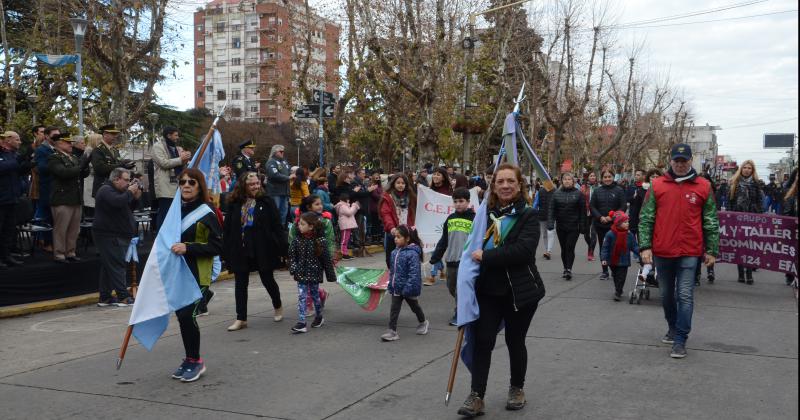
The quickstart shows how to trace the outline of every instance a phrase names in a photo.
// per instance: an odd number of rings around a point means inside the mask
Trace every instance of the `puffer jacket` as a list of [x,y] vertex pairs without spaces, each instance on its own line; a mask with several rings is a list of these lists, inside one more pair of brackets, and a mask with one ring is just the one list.
[[540,229],[536,210],[524,206],[524,200],[517,204],[515,209],[518,219],[515,224],[506,235],[499,247],[484,250],[479,275],[476,281],[476,294],[492,296],[506,296],[510,293],[515,310],[537,302],[545,295],[545,288],[535,263],[535,254],[540,236]]
[[548,221],[549,215],[550,203],[555,192],[556,191],[547,191],[544,187],[540,187],[537,191],[538,197],[538,221]]
[[404,247],[398,248],[392,251],[390,259],[391,263],[389,284],[387,289],[390,294],[394,296],[415,297],[421,295],[421,286],[422,282],[421,273],[421,261],[422,249],[417,245],[412,243]]
[[618,235],[612,230],[608,232],[603,240],[601,247],[601,261],[607,261],[609,265],[613,265],[617,267],[631,267],[631,261],[630,254],[633,253],[637,260],[640,260],[639,248],[634,233],[630,231],[625,232],[627,236],[626,240],[627,248],[619,257],[619,261],[614,265],[611,259]]
[[680,183],[676,182],[668,172],[653,181],[644,201],[640,214],[639,235],[640,250],[652,249],[652,253],[656,256],[667,258],[690,256],[700,257],[705,253],[716,256],[719,248],[719,224],[713,192],[709,183],[706,179],[696,176]]
[[[595,224],[600,224],[600,217],[607,216],[610,211],[625,211],[627,206],[625,192],[619,185],[613,183],[609,185],[602,184],[594,190],[590,203],[590,208]],[[610,227],[610,223],[602,225]]]
[[553,193],[549,204],[547,229],[551,230],[555,228],[557,222],[559,230],[568,231],[579,230],[583,225],[585,217],[585,208],[584,197],[580,190],[573,188],[566,189],[562,187]]
[[763,213],[764,192],[760,183],[753,180],[749,183],[739,182],[736,190],[731,192],[728,211],[755,213]]

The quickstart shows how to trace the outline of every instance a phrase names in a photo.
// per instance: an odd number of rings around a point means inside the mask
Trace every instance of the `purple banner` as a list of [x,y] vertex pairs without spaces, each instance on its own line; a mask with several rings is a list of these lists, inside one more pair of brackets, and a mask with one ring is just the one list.
[[719,211],[720,231],[720,241],[718,262],[738,264],[750,267],[797,275],[798,221],[796,217],[781,216],[772,214],[760,214]]

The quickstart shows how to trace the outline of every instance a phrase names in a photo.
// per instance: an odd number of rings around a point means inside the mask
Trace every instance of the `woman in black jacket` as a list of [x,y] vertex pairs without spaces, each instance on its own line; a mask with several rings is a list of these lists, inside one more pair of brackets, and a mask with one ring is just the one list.
[[[746,160],[741,165],[736,172],[731,178],[730,183],[730,189],[729,210],[736,212],[763,213],[764,194],[761,183],[756,172],[755,165],[752,160]],[[752,268],[741,265],[737,265],[738,273],[738,282],[742,283],[753,284]]]
[[238,181],[235,189],[228,198],[228,210],[225,221],[224,231],[225,257],[230,271],[234,273],[235,283],[236,321],[228,327],[228,331],[236,331],[247,327],[247,309],[249,276],[251,271],[258,271],[262,283],[270,296],[274,310],[274,322],[282,321],[282,305],[279,287],[274,277],[273,271],[279,262],[279,257],[288,255],[287,233],[279,217],[277,208],[272,200],[264,194],[257,174],[249,171]]
[[466,416],[475,416],[483,414],[483,400],[486,389],[492,352],[501,323],[505,322],[505,339],[509,354],[511,375],[510,386],[506,409],[518,410],[524,407],[526,402],[523,390],[528,358],[525,342],[525,338],[539,301],[545,294],[544,286],[535,264],[535,253],[539,238],[539,224],[536,211],[527,206],[527,192],[519,167],[508,164],[499,166],[493,177],[487,204],[489,213],[488,228],[484,236],[483,248],[472,252],[472,259],[480,264],[480,271],[475,284],[475,292],[481,316],[472,324],[474,340],[471,393],[457,413]]
[[[590,210],[594,219],[593,226],[597,233],[597,237],[602,249],[602,240],[611,227],[611,219],[608,215],[610,211],[625,211],[627,206],[625,194],[622,188],[615,183],[614,179],[615,173],[610,169],[604,169],[601,174],[601,185],[594,190],[590,203]],[[609,279],[608,266],[602,266],[601,280]]]
[[554,192],[549,204],[547,229],[551,230],[555,228],[561,249],[561,257],[564,270],[562,277],[566,280],[571,280],[572,276],[571,271],[574,261],[576,244],[581,231],[581,227],[584,223],[585,205],[583,194],[575,186],[574,176],[569,171],[561,174],[561,187]]
[[[205,175],[197,169],[190,168],[182,171],[179,180],[181,199],[181,212],[182,224],[189,225],[181,232],[181,242],[173,244],[170,249],[173,253],[182,256],[204,295],[211,281],[214,256],[220,255],[223,247],[222,232],[217,216],[207,204],[208,200]],[[203,301],[202,297],[195,302],[177,310],[176,315],[178,319],[186,357],[178,369],[173,373],[172,378],[179,379],[183,382],[192,382],[198,379],[206,370],[204,362],[200,355],[200,330],[195,318]]]

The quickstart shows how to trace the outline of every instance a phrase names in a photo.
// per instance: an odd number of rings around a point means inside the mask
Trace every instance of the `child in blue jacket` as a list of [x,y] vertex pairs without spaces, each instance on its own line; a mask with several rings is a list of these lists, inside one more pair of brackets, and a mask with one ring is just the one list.
[[640,260],[639,249],[635,235],[629,231],[629,220],[627,215],[621,211],[612,211],[608,213],[612,220],[612,225],[611,229],[605,236],[601,249],[601,261],[603,266],[610,266],[614,281],[615,292],[613,300],[620,301],[626,279],[628,267],[631,265],[630,252],[633,252],[636,258]]
[[392,251],[390,258],[390,275],[387,293],[391,295],[391,304],[389,330],[380,337],[384,341],[395,341],[399,339],[397,331],[397,322],[403,301],[407,303],[416,316],[419,323],[415,334],[422,335],[427,334],[429,324],[418,301],[422,286],[421,265],[423,258],[421,243],[416,231],[406,225],[400,225],[395,230],[394,238],[396,249]]

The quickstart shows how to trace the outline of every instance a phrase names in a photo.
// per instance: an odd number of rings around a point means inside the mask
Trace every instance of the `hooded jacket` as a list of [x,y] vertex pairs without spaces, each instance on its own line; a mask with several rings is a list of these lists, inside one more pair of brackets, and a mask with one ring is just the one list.
[[391,265],[389,282],[387,290],[392,296],[416,297],[421,294],[421,286],[422,282],[421,273],[421,260],[422,250],[417,244],[410,244],[409,245],[393,250],[390,259]]
[[654,256],[669,258],[688,256],[700,257],[705,253],[716,256],[719,248],[719,225],[713,193],[710,184],[706,179],[696,176],[679,183],[674,180],[672,174],[668,173],[653,180],[640,213],[639,232],[640,250],[652,249]]

